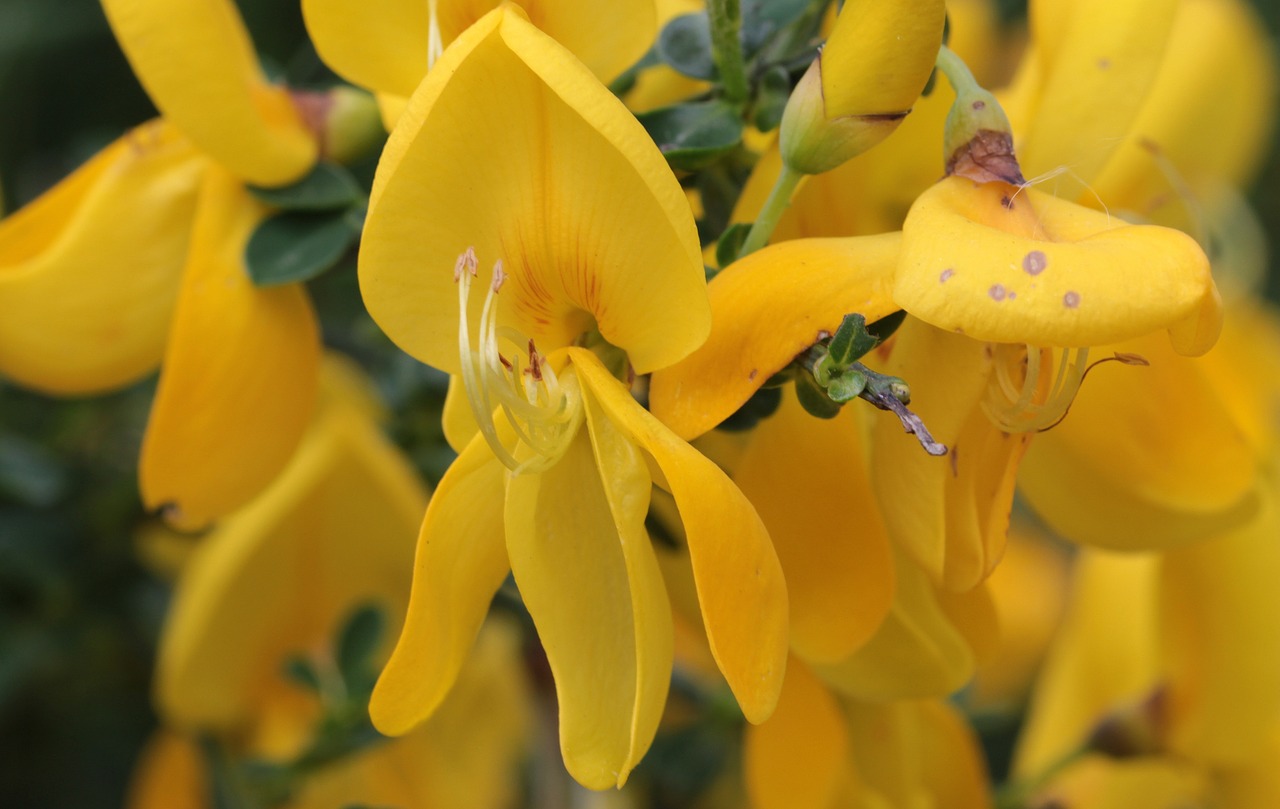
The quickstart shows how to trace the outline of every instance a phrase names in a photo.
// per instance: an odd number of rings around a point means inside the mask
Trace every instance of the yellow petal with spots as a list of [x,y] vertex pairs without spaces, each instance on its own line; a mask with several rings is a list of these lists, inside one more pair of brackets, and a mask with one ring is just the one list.
[[1182,353],[1199,354],[1211,347],[1221,323],[1220,305],[1205,255],[1193,239],[1178,231],[1154,226],[1132,226],[1105,214],[1037,192],[997,183],[977,185],[962,177],[949,177],[919,197],[904,224],[899,271],[893,293],[898,304],[917,317],[941,328],[980,340],[1050,347],[1083,347],[1121,341],[1165,328],[1189,339],[1174,342]]
[[754,809],[826,809],[833,806],[842,784],[849,778],[847,761],[849,742],[845,716],[837,699],[802,663],[794,659],[789,662],[788,673],[775,713],[769,720],[757,726],[748,726],[745,732],[743,762],[748,793]]
[[836,330],[845,314],[862,313],[870,324],[898,309],[889,296],[901,241],[898,233],[870,237],[801,240],[774,245],[745,257],[716,276],[709,288],[712,310],[712,331],[706,342],[682,362],[653,374],[650,393],[651,411],[677,434],[689,440],[713,428],[739,408],[773,374],[787,366],[797,354]]
[[164,507],[171,522],[184,527],[200,527],[248,502],[280,472],[296,448],[315,405],[320,356],[319,336],[314,313],[303,287],[256,288],[243,266],[245,245],[266,211],[233,178],[214,166],[206,176],[161,378],[143,442],[139,473],[143,500],[151,508]]
[[373,693],[369,707],[371,720],[383,734],[401,736],[430,717],[450,690],[484,620],[493,596],[509,572],[503,527],[504,467],[493,455],[483,436],[477,434],[442,477],[423,520],[413,570],[413,585],[403,631]]
[[303,175],[316,159],[316,137],[306,128],[286,89],[267,83],[234,2],[227,0],[175,3],[168,0],[103,0],[103,9],[136,75],[165,119],[176,127],[210,156],[246,182],[268,186],[288,184]]
[[562,755],[567,769],[583,785],[597,789],[621,786],[650,744],[665,701],[673,652],[671,617],[661,577],[644,525],[650,480],[639,451],[597,414],[591,436],[581,430],[557,463],[542,473],[513,475],[508,482],[505,515],[508,551],[517,586],[536,626],[556,682]]
[[207,162],[178,133],[161,122],[153,122],[132,130],[37,200],[0,222],[0,372],[23,385],[54,394],[92,394],[125,385],[154,370],[162,357],[189,243],[199,183]]
[[[452,270],[459,254],[472,245],[482,265],[481,281],[488,286],[488,266],[502,259],[508,278],[496,305],[499,327],[514,327],[546,353],[573,342],[593,328],[626,352],[638,372],[648,372],[679,360],[704,340],[710,321],[700,249],[688,201],[652,140],[625,107],[563,48],[533,26],[518,11],[503,7],[484,17],[455,42],[414,95],[385,150],[376,176],[360,258],[360,283],[365,302],[377,323],[408,353],[436,367],[458,373],[458,305]],[[478,325],[483,295],[472,295],[471,320]]]
[[734,467],[734,480],[754,506],[768,529],[789,586],[792,648],[797,655],[812,662],[831,663],[846,658],[874,634],[892,604],[894,573],[887,530],[870,485],[861,423],[851,411],[831,420],[817,419],[807,414],[789,390],[778,412],[756,427],[745,455]]
[[184,569],[160,645],[156,683],[157,701],[168,721],[190,728],[240,728],[262,721],[268,707],[286,688],[281,666],[287,655],[325,648],[343,619],[357,606],[371,601],[384,610],[392,636],[397,630],[407,602],[414,530],[427,496],[405,459],[389,444],[359,406],[332,398],[320,413],[291,463],[261,496],[225,520],[202,541]]
[[[307,28],[323,61],[354,84],[378,91],[409,97],[427,72],[430,58],[431,12],[435,9],[440,45],[447,46],[501,2],[497,0],[375,0],[366,3],[355,0],[303,0],[302,7]],[[654,0],[616,0],[607,4],[589,0],[519,0],[513,4],[522,8],[531,22],[569,50],[603,82],[609,82],[642,57],[658,33]]]
[[755,724],[769,717],[776,703],[786,663],[788,615],[787,592],[779,562],[760,517],[738,488],[717,466],[684,442],[635,402],[628,390],[605,370],[592,353],[572,347],[569,352],[582,384],[613,424],[651,457],[661,476],[658,481],[673,494],[686,534],[701,613],[712,652],[747,719]]

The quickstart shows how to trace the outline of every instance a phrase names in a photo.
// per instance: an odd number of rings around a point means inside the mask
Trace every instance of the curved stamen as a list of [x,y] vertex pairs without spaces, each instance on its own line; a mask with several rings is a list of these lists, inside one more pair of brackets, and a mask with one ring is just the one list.
[[[1042,354],[1045,350],[1030,346],[1001,345],[996,348],[997,364],[995,378],[989,387],[982,405],[989,419],[1000,429],[1012,433],[1038,431],[1053,426],[1064,417],[1080,387],[1087,369],[1088,348],[1062,349],[1055,374],[1051,363],[1049,368],[1043,368],[1045,360]],[[1045,388],[1042,370],[1053,374],[1053,382]],[[1023,366],[1021,383],[1015,382],[1014,375],[1018,366]]]
[[[460,322],[459,327],[459,344],[464,388],[479,428],[497,458],[516,474],[546,470],[563,455],[582,418],[581,404],[576,388],[567,389],[531,341],[510,326],[498,326],[497,298],[507,277],[501,261],[495,263],[491,283],[483,304],[478,331],[479,343],[475,350],[471,346],[468,315],[468,303],[472,279],[476,274],[474,253],[470,248],[459,259],[454,275],[459,287]],[[499,438],[495,418],[500,411],[516,440],[533,452],[524,462],[517,459],[515,447],[508,448]]]

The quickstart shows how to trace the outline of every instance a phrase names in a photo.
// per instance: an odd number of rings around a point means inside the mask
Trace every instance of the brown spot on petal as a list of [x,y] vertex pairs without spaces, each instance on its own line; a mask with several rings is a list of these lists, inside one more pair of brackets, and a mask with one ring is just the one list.
[[1104,58],[1098,60],[1097,64],[1098,68],[1102,70],[1106,70],[1110,68],[1111,64],[1111,60]]
[[1063,304],[1065,307],[1073,309],[1078,307],[1080,302],[1080,297],[1078,293],[1074,291],[1068,291],[1063,298]]
[[952,277],[954,276],[955,272],[954,268],[950,268],[943,270],[939,277],[939,282],[944,283]]
[[1022,264],[1025,271],[1029,274],[1035,276],[1042,272],[1047,266],[1047,257],[1042,251],[1034,250],[1025,255]]
[[752,369],[748,376],[748,381],[753,381],[757,377],[758,373],[758,369]]
[[1001,197],[1001,203],[1004,208],[1008,210],[1013,210],[1015,206],[1013,200],[1008,196],[1006,195]]
[[988,294],[994,301],[1001,301],[1005,299],[1007,293],[1005,287],[1000,284],[996,284],[990,287]]

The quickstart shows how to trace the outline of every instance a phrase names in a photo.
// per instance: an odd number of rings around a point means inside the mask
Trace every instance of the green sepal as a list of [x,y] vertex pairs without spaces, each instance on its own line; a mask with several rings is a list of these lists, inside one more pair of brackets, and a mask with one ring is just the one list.
[[361,187],[346,169],[336,164],[327,162],[317,162],[310,172],[300,180],[288,186],[269,188],[248,186],[249,191],[260,200],[276,208],[299,211],[328,211],[345,209],[362,202],[365,196]]
[[743,125],[739,115],[731,105],[717,100],[668,106],[637,116],[672,168],[685,171],[694,171],[711,163],[736,148],[742,139]]
[[255,286],[267,287],[310,280],[336,265],[358,240],[363,224],[365,210],[362,206],[345,210],[321,212],[285,211],[263,221],[253,233],[246,248],[245,259],[248,273]]
[[675,17],[660,31],[655,47],[655,51],[659,59],[681,74],[695,79],[712,80],[716,78],[717,72],[712,56],[712,46],[709,19],[705,13],[693,13]]
[[838,403],[846,403],[856,398],[866,389],[868,380],[865,374],[853,368],[847,368],[840,375],[830,379],[825,392],[831,400]]
[[716,263],[722,269],[736,261],[752,225],[750,222],[731,224],[721,236],[717,243],[716,250]]
[[764,73],[759,83],[752,118],[756,128],[763,132],[771,131],[780,125],[787,101],[792,91],[790,74],[784,67],[774,66]]
[[796,377],[795,386],[797,397],[800,403],[808,413],[818,418],[831,419],[838,415],[842,405],[834,401],[809,373],[798,373]]

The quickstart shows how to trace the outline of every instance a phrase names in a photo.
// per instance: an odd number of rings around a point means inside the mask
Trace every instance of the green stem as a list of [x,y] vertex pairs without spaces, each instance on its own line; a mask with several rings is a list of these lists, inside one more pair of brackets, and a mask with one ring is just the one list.
[[970,70],[962,59],[943,44],[940,49],[935,63],[936,67],[945,75],[957,95],[962,96],[968,93],[983,91]]
[[749,91],[740,37],[741,19],[739,0],[708,0],[707,7],[711,32],[713,57],[723,85],[726,99],[736,104],[746,102]]
[[761,248],[767,243],[783,213],[789,205],[793,195],[804,175],[783,164],[781,171],[767,200],[752,226],[737,257],[741,258]]

